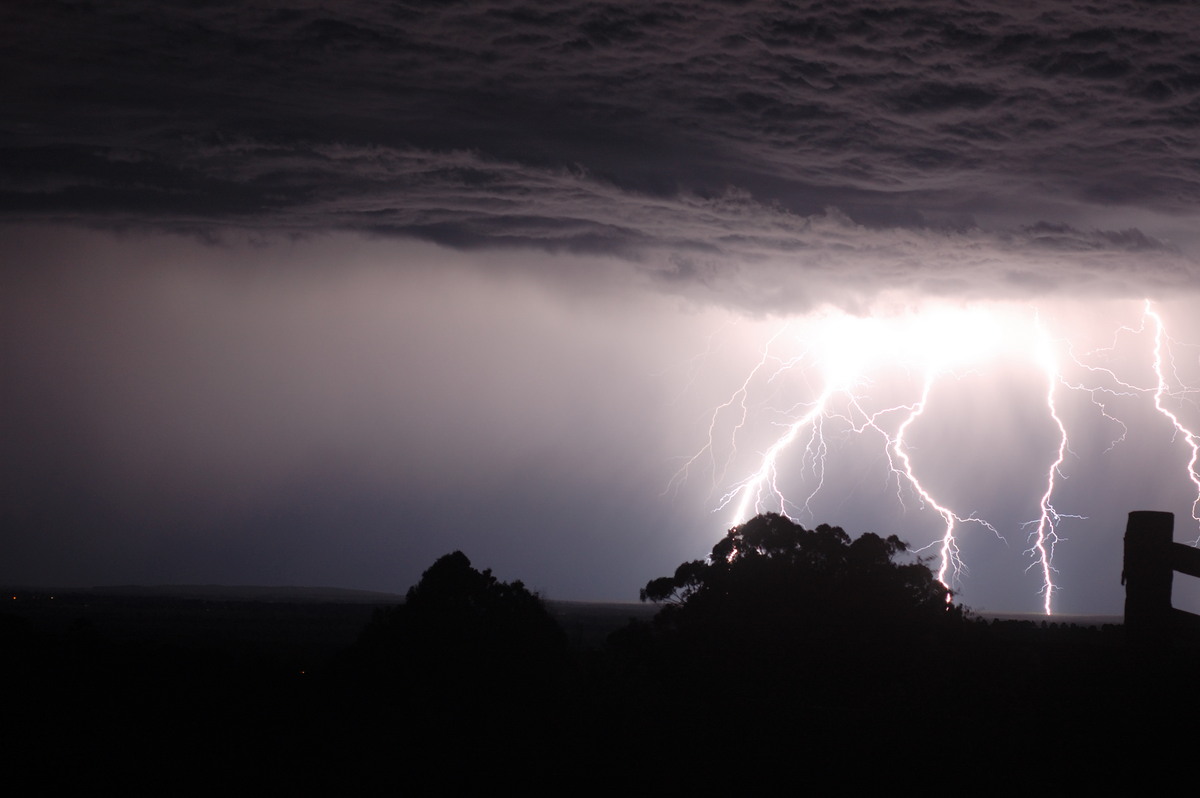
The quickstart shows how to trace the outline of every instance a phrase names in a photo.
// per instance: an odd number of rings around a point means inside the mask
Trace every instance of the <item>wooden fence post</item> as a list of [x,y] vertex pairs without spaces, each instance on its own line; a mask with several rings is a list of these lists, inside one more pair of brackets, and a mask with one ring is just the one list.
[[1173,612],[1171,602],[1174,567],[1172,558],[1173,542],[1173,513],[1154,511],[1135,511],[1129,513],[1124,542],[1124,566],[1122,581],[1126,588],[1125,615],[1125,629],[1130,641],[1139,644],[1163,643],[1170,638]]

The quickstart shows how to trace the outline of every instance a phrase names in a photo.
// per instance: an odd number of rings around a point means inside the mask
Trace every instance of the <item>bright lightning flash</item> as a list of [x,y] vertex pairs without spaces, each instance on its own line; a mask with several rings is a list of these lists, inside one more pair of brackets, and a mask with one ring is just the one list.
[[[938,579],[949,587],[959,585],[967,573],[958,542],[964,525],[981,526],[1000,538],[1000,530],[975,513],[953,508],[930,487],[910,443],[916,428],[931,423],[931,400],[942,385],[997,359],[1032,364],[1043,381],[1045,414],[1058,439],[1046,449],[1047,463],[1041,496],[1028,499],[1038,518],[1028,522],[1030,569],[1038,572],[1044,612],[1052,615],[1057,572],[1053,564],[1062,520],[1085,518],[1057,510],[1053,499],[1071,451],[1067,424],[1060,412],[1059,393],[1065,389],[1085,396],[1105,420],[1122,430],[1108,451],[1124,440],[1129,427],[1108,410],[1113,398],[1153,397],[1155,411],[1168,419],[1191,453],[1186,470],[1196,492],[1191,513],[1200,528],[1200,439],[1166,403],[1190,399],[1191,390],[1179,378],[1162,318],[1146,301],[1140,327],[1121,327],[1117,335],[1143,335],[1148,327],[1153,330],[1152,368],[1155,384],[1141,386],[1121,378],[1112,366],[1102,365],[1113,346],[1077,356],[1068,341],[1049,336],[1034,310],[1003,305],[928,309],[884,317],[857,317],[832,311],[782,324],[762,347],[757,361],[731,396],[711,412],[706,444],[682,466],[675,479],[684,480],[692,469],[703,467],[712,473],[714,490],[722,490],[716,509],[733,508],[733,524],[768,509],[812,519],[812,503],[825,485],[832,438],[851,434],[875,439],[900,506],[911,500],[940,519],[941,536],[921,550],[936,550]],[[727,488],[720,488],[749,437],[755,441],[757,467]],[[804,485],[796,502],[788,498],[798,486],[782,477],[785,461],[794,469],[798,456]],[[876,392],[893,395],[898,384],[909,397],[898,402],[877,399]],[[1083,379],[1067,379],[1060,363],[1085,373]],[[982,429],[993,422],[985,415],[971,424]],[[768,421],[765,434],[759,420]]]

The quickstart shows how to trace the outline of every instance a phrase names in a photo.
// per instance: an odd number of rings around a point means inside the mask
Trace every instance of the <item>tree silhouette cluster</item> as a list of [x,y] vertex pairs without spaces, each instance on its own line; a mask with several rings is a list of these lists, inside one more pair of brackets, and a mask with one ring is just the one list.
[[518,581],[509,583],[498,580],[489,569],[478,571],[460,550],[441,557],[423,573],[421,580],[407,592],[405,604],[378,611],[359,639],[357,660],[369,669],[380,669],[391,677],[398,672],[418,676],[427,687],[441,685],[453,691],[468,691],[474,686],[534,682],[561,666],[566,656],[566,640],[562,631],[539,597]]
[[708,559],[685,562],[671,576],[652,579],[640,593],[641,600],[664,604],[664,619],[674,624],[731,622],[744,623],[764,618],[778,625],[828,625],[828,621],[871,625],[934,622],[961,615],[961,608],[951,604],[951,593],[918,558],[903,562],[898,559],[908,548],[896,535],[883,538],[870,532],[852,541],[841,528],[822,525],[811,531],[778,514],[764,514],[730,530],[713,548]]
[[[672,681],[694,691],[730,672],[751,673],[762,690],[744,700],[811,707],[814,700],[864,707],[891,690],[914,691],[937,675],[950,660],[941,655],[963,630],[964,610],[951,602],[951,593],[899,538],[867,533],[853,540],[841,528],[823,525],[810,530],[779,514],[764,514],[734,528],[712,548],[709,558],[682,563],[672,575],[651,580],[641,591],[641,599],[663,606],[650,627],[626,629],[614,642],[632,663],[645,663],[662,674],[662,689],[672,689]],[[823,696],[816,700],[803,685],[822,684]],[[876,677],[880,672],[890,673],[891,680]],[[745,709],[752,715],[767,708]]]

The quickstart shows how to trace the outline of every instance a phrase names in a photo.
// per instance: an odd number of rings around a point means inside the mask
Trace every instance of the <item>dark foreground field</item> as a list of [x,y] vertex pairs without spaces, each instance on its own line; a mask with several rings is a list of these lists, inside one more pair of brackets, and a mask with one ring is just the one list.
[[115,789],[122,792],[398,793],[431,786],[529,790],[542,785],[575,791],[582,784],[634,790],[724,785],[827,792],[861,784],[973,793],[1019,788],[1035,794],[1081,790],[1087,785],[1166,785],[1187,768],[1200,710],[1193,681],[1200,673],[1197,648],[1177,642],[1157,653],[1132,651],[1120,626],[1082,627],[1019,621],[973,622],[949,636],[875,644],[779,639],[764,648],[761,635],[666,645],[647,622],[649,605],[550,604],[567,644],[561,654],[541,649],[503,660],[476,652],[445,660],[414,649],[390,653],[354,644],[380,608],[399,598],[382,595],[136,591],[56,593],[9,591],[0,619],[6,760],[11,779],[27,773],[41,791]]

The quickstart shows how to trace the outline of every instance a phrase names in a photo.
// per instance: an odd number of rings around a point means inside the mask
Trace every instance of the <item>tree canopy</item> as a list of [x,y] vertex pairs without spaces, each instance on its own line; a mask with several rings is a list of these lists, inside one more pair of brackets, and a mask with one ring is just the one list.
[[682,563],[672,575],[651,580],[640,592],[641,600],[664,604],[666,621],[681,625],[727,621],[734,623],[804,623],[811,626],[851,623],[860,626],[961,617],[961,608],[951,604],[951,592],[936,579],[928,567],[918,558],[902,558],[908,547],[897,537],[866,533],[853,541],[842,528],[821,525],[811,531],[781,515],[772,513],[758,516],[734,528],[714,546],[708,559]]
[[460,550],[440,557],[423,574],[420,581],[407,592],[405,604],[378,612],[359,640],[361,655],[385,667],[406,669],[438,680],[495,679],[536,677],[539,672],[559,666],[566,656],[566,637],[537,594],[528,590],[520,580],[509,583],[498,580],[489,569],[478,571]]

